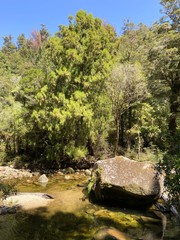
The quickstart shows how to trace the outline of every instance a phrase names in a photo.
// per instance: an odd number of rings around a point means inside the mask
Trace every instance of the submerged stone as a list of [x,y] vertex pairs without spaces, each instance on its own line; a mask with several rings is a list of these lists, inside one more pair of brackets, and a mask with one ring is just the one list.
[[25,193],[19,193],[16,195],[9,196],[2,202],[6,205],[10,205],[12,210],[14,208],[17,206],[25,210],[34,209],[42,207],[46,207],[48,204],[52,202],[53,198],[53,196],[49,194],[43,193],[30,193],[26,192],[28,193],[23,192]]
[[105,228],[102,228],[96,232],[93,239],[96,240],[127,240],[129,239],[127,235],[124,233],[123,233],[116,229],[111,227],[112,228],[103,227]]

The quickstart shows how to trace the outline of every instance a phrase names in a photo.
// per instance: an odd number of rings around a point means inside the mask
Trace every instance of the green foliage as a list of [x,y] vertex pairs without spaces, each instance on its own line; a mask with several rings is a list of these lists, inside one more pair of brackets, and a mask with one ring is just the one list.
[[166,176],[166,185],[168,188],[170,192],[173,197],[178,199],[179,198],[180,186],[180,154],[166,154],[163,160],[162,162],[161,160],[161,167],[165,170]]
[[155,146],[149,146],[151,147],[147,147],[141,150],[141,151],[139,154],[136,148],[127,150],[125,154],[126,156],[127,157],[131,159],[143,162],[150,162],[154,164],[157,164],[163,160],[165,153]]
[[115,125],[116,131],[116,137],[115,149],[114,151],[116,155],[117,153],[120,136],[120,126],[123,113],[124,113],[130,108],[136,105],[137,105],[138,101],[140,101],[146,98],[147,96],[147,90],[145,78],[143,75],[140,64],[136,63],[137,64],[130,64],[127,63],[123,64],[118,64],[112,71],[111,77],[110,77],[108,82],[107,83],[107,90],[110,98],[112,102],[112,111],[114,118]]
[[160,2],[164,8],[163,11],[165,14],[165,21],[167,21],[166,17],[170,18],[168,20],[170,19],[172,25],[174,29],[180,30],[180,2],[177,0],[161,0]]
[[161,4],[168,19],[161,19],[160,23],[155,23],[151,28],[139,23],[138,27],[129,21],[125,22],[122,35],[118,38],[112,26],[106,24],[100,19],[83,11],[78,11],[75,17],[69,16],[69,26],[60,25],[59,30],[55,35],[50,37],[46,27],[42,25],[40,31],[31,32],[30,38],[26,39],[23,33],[18,38],[16,47],[11,36],[6,36],[0,54],[0,150],[1,159],[10,156],[20,156],[16,163],[21,166],[21,156],[26,156],[28,161],[32,160],[37,164],[54,167],[61,167],[61,162],[69,163],[73,160],[83,160],[90,155],[99,160],[122,152],[127,155],[142,160],[162,161],[162,165],[166,172],[169,185],[174,192],[178,192],[179,170],[179,153],[176,147],[180,124],[179,110],[180,106],[180,96],[179,72],[180,66],[179,55],[180,51],[179,22],[179,2],[174,0],[162,0]]
[[150,145],[154,144],[158,145],[158,142],[163,133],[163,125],[165,129],[166,122],[162,117],[163,108],[159,109],[159,115],[156,114],[158,114],[158,110],[155,106],[151,105],[148,103],[141,103],[143,104],[138,104],[134,110],[134,114],[136,119],[136,124],[135,124],[127,131],[129,139],[141,137],[143,142],[147,147],[147,145],[152,146]]
[[8,182],[6,183],[0,182],[0,199],[6,199],[7,196],[13,194],[15,194],[17,191],[15,185],[15,183],[8,183]]
[[178,128],[177,134],[173,136],[169,135],[168,137],[167,135],[166,146],[166,151],[163,158],[159,163],[159,166],[164,170],[166,175],[165,182],[172,196],[178,200],[179,202],[180,182],[180,149],[178,144],[177,144],[180,140],[179,130]]
[[[45,54],[49,56],[54,66],[52,64],[52,70],[47,76],[43,85],[35,95],[34,99],[37,105],[33,107],[33,111],[31,115],[32,121],[39,130],[46,132],[45,140],[46,144],[43,156],[51,161],[59,161],[60,158],[65,157],[72,159],[77,159],[84,158],[88,153],[87,145],[90,138],[92,143],[95,143],[99,134],[102,133],[108,123],[108,117],[105,113],[110,112],[103,102],[106,98],[105,91],[105,80],[110,71],[112,63],[112,55],[111,53],[113,44],[112,40],[115,41],[115,33],[110,26],[103,26],[101,20],[96,19],[92,16],[80,10],[75,19],[71,19],[69,27],[61,26],[57,36],[50,38],[46,44]],[[28,75],[28,79],[32,82]],[[99,125],[99,130],[96,129]],[[37,148],[39,146],[35,143]]]
[[[154,99],[156,99],[156,103],[161,109],[161,105],[167,111],[165,115],[161,110],[161,117],[164,123],[167,122],[166,127],[167,128],[163,127],[165,131],[161,137],[161,144],[163,138],[163,146],[167,153],[165,155],[162,162],[163,167],[166,172],[166,179],[168,183],[169,188],[174,195],[179,194],[179,168],[179,155],[177,145],[177,138],[179,131],[179,124],[180,114],[179,116],[180,101],[179,97],[180,93],[179,73],[180,65],[180,60],[179,56],[180,50],[179,23],[179,11],[177,11],[178,1],[171,0],[173,1],[160,1],[165,8],[165,12],[166,16],[170,17],[171,21],[162,21],[161,24],[155,24],[152,29],[152,40],[153,46],[149,52],[150,68],[150,76],[151,84],[149,85]],[[175,146],[175,150],[173,150]]]
[[123,27],[124,34],[119,38],[117,46],[118,47],[118,51],[119,61],[123,63],[126,62],[133,64],[136,62],[140,62],[143,67],[145,72],[147,64],[148,66],[147,55],[149,47],[149,43],[148,39],[151,35],[151,33],[150,29],[146,26],[142,24],[139,24],[138,27],[134,25],[135,24],[128,21],[124,23],[124,29]]
[[24,106],[28,108],[30,108],[34,107],[35,103],[35,97],[38,92],[43,85],[43,81],[45,80],[45,73],[40,69],[35,68],[31,68],[26,71],[25,72],[22,76],[19,83],[20,87],[17,91],[16,98],[20,101],[21,101]]
[[11,35],[3,37],[4,41],[2,49],[2,53],[3,52],[8,55],[16,51],[16,47],[12,40],[13,40],[13,37]]
[[167,98],[170,115],[168,120],[169,124],[169,130],[173,136],[176,132],[177,127],[177,123],[179,116],[178,111],[180,103],[179,100],[180,87],[179,80],[179,69],[180,61],[179,56],[180,50],[179,45],[180,47],[180,38],[178,33],[174,30],[173,30],[171,25],[167,23],[162,23],[164,24],[154,26],[154,36],[153,38],[154,46],[149,52],[149,58],[151,62],[151,69],[150,78],[153,84],[150,85],[153,95],[157,94],[156,95]]
[[95,179],[91,178],[91,179],[88,184],[87,189],[87,194],[90,195],[93,187],[95,183]]

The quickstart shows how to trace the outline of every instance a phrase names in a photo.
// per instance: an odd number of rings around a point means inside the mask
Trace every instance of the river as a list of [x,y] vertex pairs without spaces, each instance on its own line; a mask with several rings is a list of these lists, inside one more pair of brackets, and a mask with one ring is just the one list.
[[[54,200],[52,201],[46,206],[19,211],[14,214],[0,215],[0,240],[92,240],[98,230],[102,228],[108,228],[112,227],[119,230],[127,236],[127,239],[138,240],[180,240],[180,226],[176,219],[172,216],[168,215],[166,229],[162,238],[162,220],[158,218],[153,209],[145,211],[139,211],[107,206],[101,206],[90,202],[86,196],[86,191],[83,186],[87,183],[88,177],[82,174],[69,174],[67,178],[63,175],[57,173],[50,176],[48,184],[45,187],[38,183],[37,178],[33,178],[30,180],[17,180],[16,186],[18,191],[23,192],[45,192],[54,196]],[[107,238],[111,240],[116,238]]]

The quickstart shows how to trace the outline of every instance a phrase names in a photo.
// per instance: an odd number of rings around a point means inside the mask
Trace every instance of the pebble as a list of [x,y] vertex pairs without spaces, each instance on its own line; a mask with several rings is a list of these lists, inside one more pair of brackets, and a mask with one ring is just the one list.
[[91,171],[88,169],[85,170],[85,175],[87,176],[91,176]]
[[71,177],[67,175],[66,175],[63,177],[67,180],[69,180]]

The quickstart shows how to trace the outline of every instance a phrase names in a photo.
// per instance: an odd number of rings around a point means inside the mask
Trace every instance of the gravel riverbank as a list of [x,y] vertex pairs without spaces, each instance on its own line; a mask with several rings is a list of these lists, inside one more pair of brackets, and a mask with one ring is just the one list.
[[16,169],[12,167],[6,166],[0,166],[0,181],[10,179],[18,178],[20,179],[25,177],[29,178],[33,177],[33,173],[30,172],[30,171],[22,169]]

